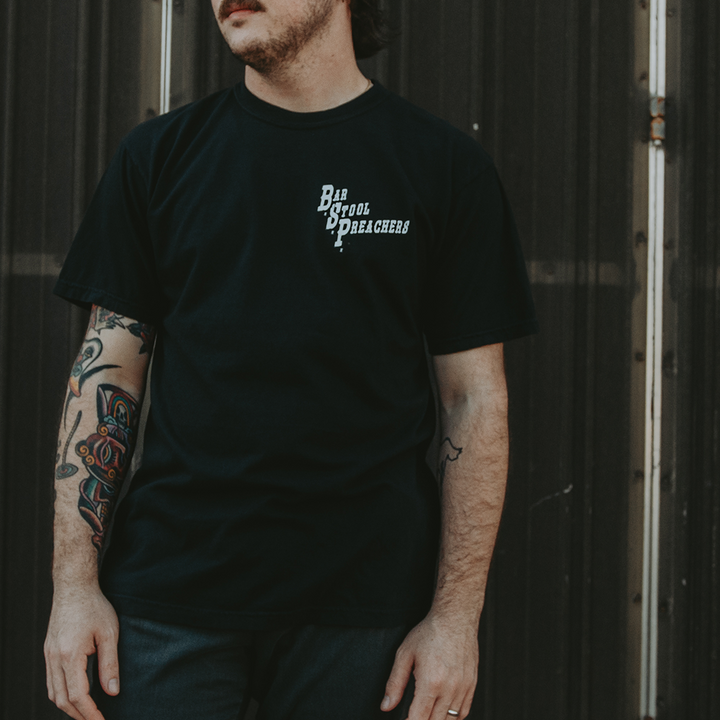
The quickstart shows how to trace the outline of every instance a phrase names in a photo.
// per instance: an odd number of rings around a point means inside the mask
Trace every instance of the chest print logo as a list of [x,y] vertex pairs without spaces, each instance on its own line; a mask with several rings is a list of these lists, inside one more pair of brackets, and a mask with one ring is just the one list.
[[322,191],[319,205],[317,211],[323,213],[327,217],[326,228],[332,234],[337,234],[334,246],[343,252],[343,238],[349,235],[374,234],[407,234],[410,226],[410,220],[389,219],[374,219],[370,217],[371,213],[370,204],[366,202],[354,203],[349,202],[347,188],[336,188],[330,184],[322,185]]

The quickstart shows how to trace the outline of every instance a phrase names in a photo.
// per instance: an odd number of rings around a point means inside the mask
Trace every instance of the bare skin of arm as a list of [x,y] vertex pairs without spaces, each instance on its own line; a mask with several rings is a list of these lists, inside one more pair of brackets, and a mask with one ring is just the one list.
[[101,592],[98,582],[98,560],[123,478],[129,466],[136,440],[138,419],[154,337],[153,327],[93,305],[86,336],[71,372],[60,427],[55,480],[55,506],[53,572],[53,604],[44,648],[49,699],[75,720],[102,720],[102,715],[90,697],[86,670],[88,656],[97,653],[100,681],[105,692],[114,695],[120,691],[117,655],[118,620],[114,609]]
[[411,673],[415,675],[415,693],[408,720],[448,720],[448,710],[458,711],[460,720],[469,714],[477,680],[478,654],[477,632],[484,601],[487,577],[504,501],[508,462],[507,402],[502,343],[433,358],[440,399],[441,441],[437,470],[441,485],[442,527],[438,578],[433,604],[427,617],[411,631],[399,649],[387,685],[382,710],[391,710],[400,702]]

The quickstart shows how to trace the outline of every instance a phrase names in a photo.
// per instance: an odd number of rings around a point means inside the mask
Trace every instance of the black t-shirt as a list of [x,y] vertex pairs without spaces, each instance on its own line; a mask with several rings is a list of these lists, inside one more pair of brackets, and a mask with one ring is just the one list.
[[491,159],[474,140],[376,84],[368,92],[338,108],[298,114],[263,102],[241,84],[139,125],[125,138],[100,184],[62,270],[55,292],[82,307],[94,303],[158,327],[142,465],[119,508],[100,586],[122,613],[206,627],[265,628],[293,621],[364,626],[392,625],[419,619],[428,610],[433,590],[439,526],[438,487],[424,459],[436,422],[423,338],[433,354],[453,353],[535,332],[534,310],[513,218]]

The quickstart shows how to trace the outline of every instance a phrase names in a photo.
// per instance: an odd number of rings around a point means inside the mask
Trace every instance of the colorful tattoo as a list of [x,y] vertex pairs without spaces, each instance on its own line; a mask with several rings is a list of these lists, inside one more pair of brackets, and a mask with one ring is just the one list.
[[127,329],[130,333],[144,341],[138,354],[148,353],[154,339],[154,330],[152,326],[148,324],[137,322],[130,324],[125,324],[126,318],[114,312],[93,304],[89,325],[89,329],[95,330],[99,335],[102,330],[118,328]]
[[459,457],[462,452],[463,448],[454,446],[450,438],[446,437],[440,445],[439,456],[443,459],[439,461],[438,470],[438,477],[441,483],[444,481],[446,467],[448,462],[455,462]]
[[117,327],[125,329],[126,325],[122,322],[125,318],[119,314],[96,305],[93,305],[89,325],[89,329],[95,330],[98,334],[105,329],[113,329]]
[[130,325],[127,328],[132,334],[142,339],[143,343],[138,354],[148,353],[154,339],[155,332],[152,326],[144,323],[137,322]]
[[83,384],[91,376],[106,369],[118,368],[118,365],[110,364],[102,365],[95,367],[91,367],[98,359],[102,352],[103,348],[102,342],[98,338],[86,339],[75,361],[72,368],[68,384],[70,391],[68,394],[64,410],[63,421],[65,428],[67,425],[67,416],[71,400],[75,397],[80,397]]
[[102,342],[96,338],[85,340],[71,371],[69,386],[74,396],[79,397],[81,394],[81,387],[87,378],[105,369],[120,367],[117,365],[104,365],[89,369],[96,362],[102,352],[103,348]]
[[80,482],[79,512],[94,530],[92,541],[99,551],[102,546],[118,487],[129,464],[137,420],[137,403],[128,393],[112,385],[103,384],[98,386],[97,401],[98,421],[97,432],[77,443],[76,449],[90,475]]
[[[71,431],[68,435],[64,448],[62,458],[62,463],[58,465],[55,475],[55,479],[63,479],[68,478],[74,475],[78,472],[78,467],[71,463],[67,463],[67,454],[70,442],[77,429],[82,417],[82,411],[79,411]],[[56,462],[60,460],[60,456],[58,455]]]

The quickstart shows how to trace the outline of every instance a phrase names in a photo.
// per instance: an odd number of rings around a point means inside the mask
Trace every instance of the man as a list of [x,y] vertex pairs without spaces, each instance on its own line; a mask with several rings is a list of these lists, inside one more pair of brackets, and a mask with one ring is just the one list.
[[[123,141],[93,199],[58,281],[57,294],[92,310],[87,335],[71,374],[61,427],[57,470],[53,606],[45,648],[49,697],[76,720],[241,719],[252,694],[265,720],[314,718],[440,720],[469,714],[478,666],[477,628],[504,495],[508,448],[502,342],[536,331],[533,308],[513,220],[492,162],[475,141],[361,76],[355,55],[377,50],[377,3],[370,0],[212,0],[219,26],[234,54],[246,63],[245,83],[140,125]],[[141,465],[114,519],[113,535],[98,579],[97,563],[134,446],[148,363],[154,351],[152,398]],[[439,395],[439,489],[424,459],[436,424],[424,342],[431,352]],[[85,664],[97,652],[99,686],[90,694]]]

